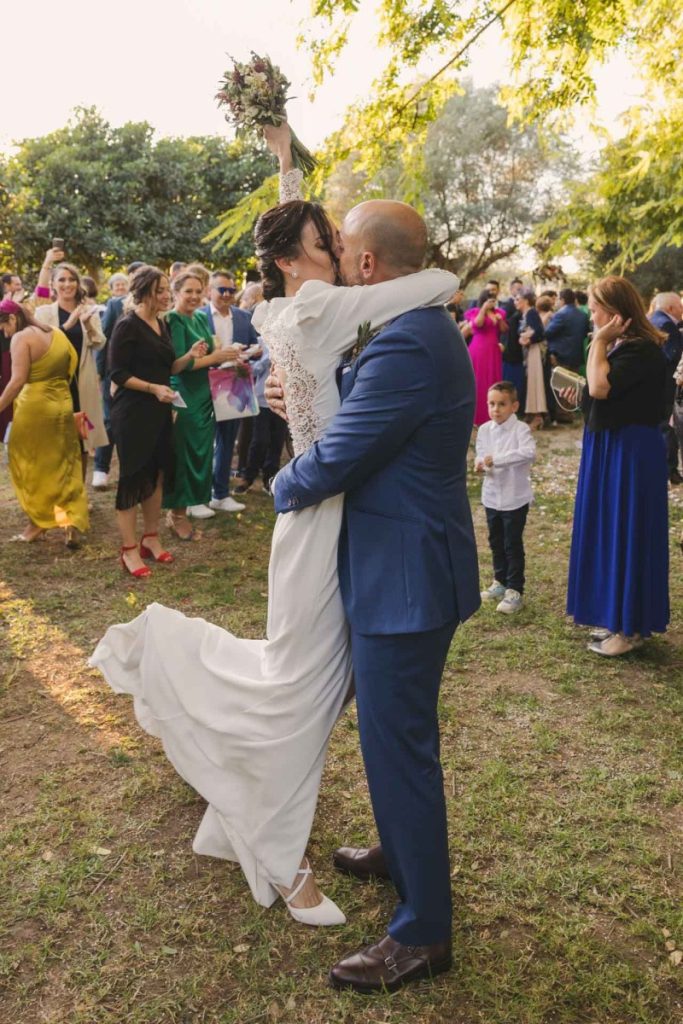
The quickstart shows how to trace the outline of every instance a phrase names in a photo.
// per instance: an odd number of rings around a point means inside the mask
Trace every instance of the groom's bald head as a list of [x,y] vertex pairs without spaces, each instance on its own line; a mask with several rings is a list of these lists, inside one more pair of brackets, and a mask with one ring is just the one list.
[[342,249],[340,260],[342,276],[347,284],[372,284],[417,272],[423,267],[427,248],[427,229],[422,217],[409,205],[391,200],[374,200],[359,204],[348,213],[340,230]]

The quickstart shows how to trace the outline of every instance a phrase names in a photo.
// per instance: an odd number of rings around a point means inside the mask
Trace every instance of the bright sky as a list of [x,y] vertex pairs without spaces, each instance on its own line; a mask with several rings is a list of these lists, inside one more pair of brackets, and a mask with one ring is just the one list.
[[[251,49],[268,54],[293,82],[292,93],[299,97],[289,105],[290,120],[306,145],[316,146],[337,126],[348,103],[365,95],[382,62],[374,44],[374,0],[364,0],[349,52],[344,56],[337,74],[319,93],[313,105],[307,100],[308,54],[296,49],[296,38],[310,9],[309,0],[113,0],[109,4],[70,0],[61,5],[52,0],[32,0],[25,33],[4,41],[1,76],[6,97],[0,122],[0,150],[7,150],[15,139],[41,135],[64,125],[75,105],[95,105],[114,126],[130,120],[147,120],[163,135],[221,134],[228,129],[213,100],[220,77],[227,64],[226,52],[239,59],[247,57]],[[637,96],[627,63],[618,61],[600,76],[600,113],[607,126]],[[491,36],[479,50],[472,72],[475,84],[482,85],[505,77],[497,38]]]

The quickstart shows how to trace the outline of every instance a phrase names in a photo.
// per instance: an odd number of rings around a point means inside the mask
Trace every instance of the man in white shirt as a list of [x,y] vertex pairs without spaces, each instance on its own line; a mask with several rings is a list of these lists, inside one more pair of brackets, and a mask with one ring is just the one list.
[[522,606],[525,578],[525,558],[523,534],[529,507],[533,497],[529,473],[536,451],[534,436],[528,425],[517,419],[516,413],[519,407],[516,388],[511,382],[495,383],[488,391],[487,400],[490,420],[479,427],[476,442],[475,471],[484,475],[481,500],[486,512],[493,561],[494,581],[481,595],[483,601],[500,600],[496,610],[506,614],[516,613]]
[[[217,270],[210,277],[210,302],[201,310],[206,314],[211,332],[216,338],[217,344],[225,353],[226,362],[237,362],[243,355],[245,349],[252,349],[259,344],[259,338],[251,322],[251,315],[246,311],[234,307],[234,300],[237,290],[233,276],[225,270]],[[235,441],[240,423],[239,418],[217,422],[213,471],[213,496],[209,507],[215,511],[234,512],[241,511],[245,506],[230,497],[231,468]]]

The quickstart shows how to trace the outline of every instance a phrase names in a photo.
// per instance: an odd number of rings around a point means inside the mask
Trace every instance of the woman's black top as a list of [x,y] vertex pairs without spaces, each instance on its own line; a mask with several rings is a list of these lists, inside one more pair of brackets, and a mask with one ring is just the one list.
[[637,424],[642,425],[657,426],[665,419],[665,388],[667,365],[661,348],[653,342],[646,340],[629,340],[616,345],[608,355],[610,392],[605,399],[592,399],[585,387],[582,405],[587,429],[595,432]]
[[514,310],[507,320],[508,330],[505,339],[505,350],[503,354],[503,358],[505,362],[511,365],[521,365],[523,362],[523,349],[519,341],[520,328],[522,316],[518,310]]
[[64,329],[64,325],[72,314],[58,305],[58,311],[59,325],[74,348],[78,357],[78,362],[76,370],[70,382],[70,389],[75,413],[80,411],[80,402],[78,388],[78,372],[80,367],[83,343],[83,328],[79,318],[74,325],[67,330]]
[[531,307],[523,314],[518,333],[522,333],[525,329],[529,328],[533,331],[529,343],[534,344],[544,341],[545,335],[545,330],[540,315],[535,307]]
[[174,471],[172,427],[172,405],[160,402],[152,393],[125,388],[125,382],[133,376],[150,383],[170,386],[171,367],[176,358],[165,322],[159,321],[159,335],[133,311],[122,316],[116,323],[108,345],[107,368],[112,381],[118,386],[111,403],[111,427],[120,462],[120,477],[116,503],[118,509],[130,508],[152,495],[161,471],[170,485]]

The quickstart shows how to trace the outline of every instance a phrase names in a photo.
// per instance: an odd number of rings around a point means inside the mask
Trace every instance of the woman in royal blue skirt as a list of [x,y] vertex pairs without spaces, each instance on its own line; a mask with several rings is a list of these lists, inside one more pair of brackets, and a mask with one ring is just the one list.
[[616,657],[638,648],[654,632],[664,632],[669,621],[668,565],[668,479],[665,447],[659,424],[663,421],[666,365],[661,346],[664,336],[648,321],[642,299],[631,283],[622,277],[608,276],[592,286],[589,303],[595,329],[586,364],[587,386],[583,401],[585,428],[576,499],[569,569],[567,610],[577,624],[595,626],[589,650],[604,656]]

